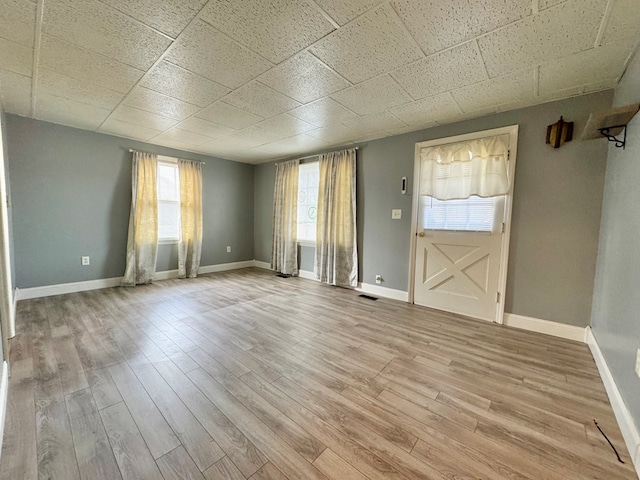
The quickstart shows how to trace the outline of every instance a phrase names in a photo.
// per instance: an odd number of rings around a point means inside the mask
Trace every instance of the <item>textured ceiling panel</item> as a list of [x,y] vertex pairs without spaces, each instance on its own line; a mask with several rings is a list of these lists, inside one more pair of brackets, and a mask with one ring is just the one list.
[[197,113],[196,117],[202,118],[227,127],[238,130],[245,128],[262,120],[264,118],[228,104],[218,102]]
[[293,136],[293,135],[305,133],[316,129],[317,127],[306,122],[300,119],[287,114],[282,114],[275,117],[270,118],[259,123],[256,126],[263,129],[275,132],[283,137]]
[[208,0],[102,0],[103,2],[132,17],[174,38],[178,35],[197,14]]
[[177,125],[178,129],[197,133],[208,137],[211,139],[215,139],[227,135],[229,135],[236,132],[236,130],[196,117],[191,117]]
[[628,55],[626,49],[622,49],[616,46],[601,47],[583,52],[548,64],[541,65],[539,70],[540,94],[547,94],[567,89],[579,85],[587,79],[589,84],[604,81],[614,77],[619,77],[623,72]]
[[307,103],[326,96],[350,86],[350,83],[321,62],[309,52],[304,52],[275,67],[260,77],[260,82],[302,103]]
[[400,128],[405,126],[406,124],[398,119],[388,112],[385,111],[357,118],[358,119],[349,120],[344,122],[345,126],[349,127],[357,131],[360,135],[364,134],[371,133]]
[[332,95],[332,98],[359,115],[365,115],[388,109],[395,106],[410,102],[413,99],[388,75],[384,75],[359,84]]
[[123,93],[127,93],[143,75],[144,72],[101,55],[83,49],[52,37],[44,36],[40,54],[40,65],[43,67],[87,83],[92,84]]
[[125,101],[126,105],[144,110],[167,117],[182,120],[199,111],[199,108],[195,106],[182,101],[142,87],[138,87]]
[[43,20],[43,32],[62,39],[140,69],[148,69],[171,43],[169,39],[126,15],[96,0],[47,0]]
[[258,82],[254,81],[238,89],[223,99],[224,102],[263,117],[267,118],[292,109],[298,107],[300,104],[294,100]]
[[327,143],[336,143],[349,142],[358,136],[355,128],[344,125],[335,124],[308,132],[307,135],[314,137]]
[[343,25],[369,10],[385,0],[316,0],[316,3],[340,25]]
[[115,109],[109,119],[113,119],[118,120],[136,125],[140,125],[149,128],[158,129],[163,131],[173,126],[178,123],[178,120],[158,115],[142,110],[124,105],[121,105]]
[[320,127],[326,126],[332,124],[341,123],[347,120],[357,118],[356,114],[332,99],[328,97],[300,107],[293,110],[289,113],[294,116],[301,119],[310,124]]
[[171,62],[210,79],[230,88],[236,88],[246,82],[269,69],[273,65],[262,57],[240,45],[203,22],[197,22],[179,39],[170,51],[165,59]]
[[637,41],[640,36],[639,17],[640,19],[640,1],[636,0],[615,0],[603,37],[602,45],[614,45],[623,40],[630,39]]
[[72,100],[45,94],[38,94],[35,113],[35,118],[44,119],[65,125],[72,126],[80,126],[85,128],[89,125],[96,130],[102,122],[106,119],[110,112],[110,110]]
[[533,100],[534,92],[534,76],[533,69],[522,70],[502,77],[495,78],[461,88],[452,92],[454,98],[462,108],[464,112],[472,112],[485,109],[491,107],[518,101]]
[[409,125],[421,125],[434,122],[441,118],[450,118],[462,113],[460,109],[452,97],[450,93],[443,93],[432,97],[428,97],[414,102],[392,108],[390,112],[400,120]]
[[325,145],[325,143],[318,139],[305,134],[301,134],[282,139],[250,150],[246,153],[252,153],[255,151],[268,154],[270,156],[275,156],[282,157],[295,155],[306,151],[318,149]]
[[102,132],[125,137],[137,139],[144,141],[148,141],[163,132],[160,130],[146,127],[117,120],[111,117],[103,123],[99,131]]
[[0,30],[0,37],[20,44],[27,47],[33,47],[36,12],[36,3],[28,0],[0,0]]
[[29,48],[11,41],[0,38],[0,68],[25,76],[32,76],[33,56],[33,50]]
[[394,11],[388,5],[372,11],[321,40],[310,50],[324,62],[352,82],[357,83],[387,72],[423,57],[421,51],[401,24]]
[[477,39],[490,77],[498,76],[518,69],[559,58],[592,48],[597,37],[599,27],[603,17],[607,0],[569,0],[559,5],[545,10],[538,15],[530,17]]
[[12,72],[0,69],[0,98],[4,112],[25,116],[29,116],[31,108],[31,97],[32,81],[30,77],[23,76]]
[[164,142],[166,141],[183,143],[192,146],[196,146],[211,142],[211,138],[200,134],[180,129],[176,127],[173,127],[153,139]]
[[444,92],[483,80],[486,76],[481,56],[479,54],[474,40],[446,51],[428,57],[413,64],[401,68],[390,74],[414,99],[418,99]]
[[39,71],[37,88],[39,93],[45,93],[65,98],[70,98],[81,102],[111,110],[115,108],[120,102],[124,98],[124,94],[113,90],[106,89],[90,83],[79,81],[75,79],[41,67]]
[[207,106],[230,92],[231,90],[206,78],[167,62],[163,61],[154,67],[141,83],[142,86],[189,103],[203,107]]
[[568,0],[538,0],[539,2],[539,9],[542,10],[549,8],[564,2]]
[[211,25],[274,63],[278,63],[305,48],[332,31],[333,27],[320,12],[312,8],[303,0],[245,0],[241,2],[211,1],[203,11],[201,18]]
[[532,4],[530,0],[507,1],[501,0],[449,0],[445,1],[433,0],[394,0],[392,5],[411,33],[426,54],[434,53],[464,42],[495,29],[518,20],[532,13]]

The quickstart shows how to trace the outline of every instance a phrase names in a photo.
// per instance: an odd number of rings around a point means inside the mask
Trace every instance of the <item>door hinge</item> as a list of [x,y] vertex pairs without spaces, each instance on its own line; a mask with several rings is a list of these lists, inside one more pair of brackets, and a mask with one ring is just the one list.
[[496,303],[499,303],[500,301],[500,292],[497,292],[496,295]]
[[501,233],[505,233],[505,224],[504,221],[501,225]]
[[507,159],[508,160],[510,160],[510,150],[508,150]]

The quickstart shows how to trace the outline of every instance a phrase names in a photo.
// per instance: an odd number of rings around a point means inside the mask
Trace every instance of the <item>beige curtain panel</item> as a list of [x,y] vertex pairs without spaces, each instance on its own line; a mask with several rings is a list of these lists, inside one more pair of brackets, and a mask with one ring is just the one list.
[[158,235],[157,180],[157,155],[140,152],[133,152],[132,183],[132,201],[129,226],[125,275],[122,282],[122,286],[133,286],[140,284],[152,283],[155,272],[157,255]]
[[465,199],[471,196],[492,197],[507,194],[510,187],[508,175],[508,161],[509,135],[501,135],[452,144],[422,148],[420,152],[421,164],[420,195],[433,197],[439,200]]
[[179,159],[178,162],[180,189],[181,239],[178,251],[178,273],[180,278],[193,278],[197,277],[201,259],[203,236],[202,180],[202,163]]
[[356,149],[351,149],[322,155],[319,162],[319,183],[317,225],[317,234],[315,268],[317,277],[320,281],[339,286],[352,287],[357,287],[358,268],[356,218]]
[[292,160],[285,162],[276,163],[276,175],[274,193],[274,210],[272,256],[271,268],[284,274],[298,275],[297,248],[297,214],[298,194],[299,160]]

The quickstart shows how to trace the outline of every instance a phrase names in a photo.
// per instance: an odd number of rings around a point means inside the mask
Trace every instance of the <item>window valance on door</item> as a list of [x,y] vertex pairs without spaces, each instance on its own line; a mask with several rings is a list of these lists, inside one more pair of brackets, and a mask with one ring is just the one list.
[[422,148],[420,152],[421,162],[420,195],[433,197],[439,200],[465,199],[471,196],[492,197],[506,194],[509,190],[510,186],[508,175],[508,163],[509,135],[499,135],[450,144]]

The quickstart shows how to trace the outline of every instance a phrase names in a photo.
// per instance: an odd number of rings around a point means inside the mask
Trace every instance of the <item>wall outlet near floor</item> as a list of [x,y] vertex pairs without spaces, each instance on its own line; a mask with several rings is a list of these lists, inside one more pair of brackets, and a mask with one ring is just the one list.
[[90,257],[88,256],[82,256],[81,259],[81,264],[82,266],[86,266],[90,265]]
[[381,275],[377,275],[376,274],[375,279],[376,284],[381,284],[382,282],[382,277]]
[[640,347],[639,349],[637,349],[636,362],[635,369],[636,373],[640,378]]
[[231,253],[232,249],[231,251],[231,246],[227,246],[226,248],[226,252],[229,253]]

